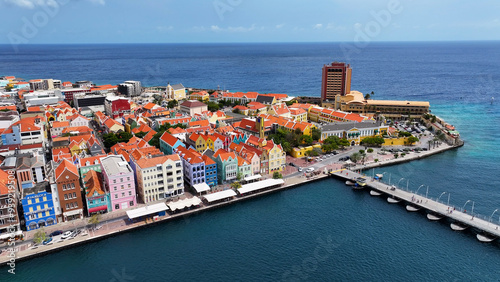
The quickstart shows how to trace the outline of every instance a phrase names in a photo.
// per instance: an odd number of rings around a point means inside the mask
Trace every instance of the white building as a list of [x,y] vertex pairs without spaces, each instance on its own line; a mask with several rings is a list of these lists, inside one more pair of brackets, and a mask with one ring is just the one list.
[[164,156],[148,157],[142,158],[135,162],[136,167],[135,167],[137,183],[137,192],[144,203],[148,203],[184,194],[183,167],[179,156],[178,154]]

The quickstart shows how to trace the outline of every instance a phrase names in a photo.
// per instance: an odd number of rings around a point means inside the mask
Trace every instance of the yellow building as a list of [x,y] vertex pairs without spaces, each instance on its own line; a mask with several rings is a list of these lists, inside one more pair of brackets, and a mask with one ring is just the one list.
[[343,111],[367,115],[374,115],[379,114],[390,119],[405,119],[409,117],[414,118],[419,118],[424,114],[429,112],[430,104],[429,102],[421,101],[408,101],[386,100],[373,100],[371,99],[365,100],[364,95],[360,92],[356,91],[352,91],[345,96],[337,96],[335,100],[335,108]]
[[276,171],[283,171],[286,166],[286,152],[284,152],[281,146],[281,145],[274,144],[273,142],[269,140],[263,148],[268,152],[269,160],[269,173],[272,173]]
[[181,100],[185,100],[186,98],[186,91],[185,87],[181,84],[177,84],[173,85],[168,84],[167,87],[167,95],[168,99],[172,100],[174,99],[178,101]]
[[315,144],[311,146],[304,146],[306,147],[301,146],[293,148],[291,153],[292,157],[297,158],[305,157],[307,151],[311,151],[315,149],[316,148],[321,149],[321,145],[317,144]]

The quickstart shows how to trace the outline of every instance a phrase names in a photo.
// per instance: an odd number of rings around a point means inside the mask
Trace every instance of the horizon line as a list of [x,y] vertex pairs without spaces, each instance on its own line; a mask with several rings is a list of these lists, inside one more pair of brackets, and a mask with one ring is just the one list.
[[[340,43],[353,44],[360,43],[356,41],[242,41],[240,42],[95,42],[85,43],[81,42],[63,43],[58,42],[48,43],[27,43],[15,44],[18,46],[41,45],[113,45],[120,44],[135,45],[158,44],[301,44],[322,43],[327,44],[331,43],[340,44]],[[455,42],[459,43],[472,42],[500,42],[500,39],[479,39],[475,40],[388,40],[374,41],[368,42],[368,44],[377,43],[446,43]],[[13,45],[10,43],[0,43],[0,45]]]

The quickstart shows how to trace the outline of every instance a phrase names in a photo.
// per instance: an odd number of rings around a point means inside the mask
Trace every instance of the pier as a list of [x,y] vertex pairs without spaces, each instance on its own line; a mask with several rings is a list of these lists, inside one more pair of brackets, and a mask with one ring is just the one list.
[[331,172],[330,175],[343,180],[356,182],[356,178],[362,177],[366,179],[366,185],[364,189],[371,190],[370,193],[373,196],[387,196],[388,203],[393,203],[406,202],[406,211],[413,212],[423,209],[428,211],[427,218],[430,220],[435,221],[447,218],[452,222],[450,225],[451,229],[458,231],[464,230],[470,227],[474,228],[480,231],[476,236],[479,241],[484,242],[490,242],[500,236],[500,225],[491,222],[492,215],[499,210],[495,210],[489,218],[479,215],[469,214],[462,208],[439,202],[439,199],[432,199],[422,195],[419,195],[414,192],[405,190],[395,186],[386,184],[375,179],[347,169]]

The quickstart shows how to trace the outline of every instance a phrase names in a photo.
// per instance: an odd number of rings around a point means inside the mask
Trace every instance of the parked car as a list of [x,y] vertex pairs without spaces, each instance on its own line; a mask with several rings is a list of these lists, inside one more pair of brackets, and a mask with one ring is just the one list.
[[314,171],[316,169],[313,167],[309,168],[305,171],[309,173]]
[[71,237],[72,233],[72,231],[66,231],[66,233],[65,231],[61,237],[61,239],[66,239],[70,237]]
[[52,242],[53,238],[52,240],[52,237],[49,237],[43,241],[42,244],[45,245],[46,245]]
[[104,226],[100,225],[96,225],[98,226],[95,226],[94,230],[96,231],[102,228]]
[[62,230],[59,230],[55,231],[51,233],[50,234],[49,236],[51,237],[59,235],[63,233],[63,231]]
[[299,172],[302,172],[303,170],[300,166],[298,169]]

